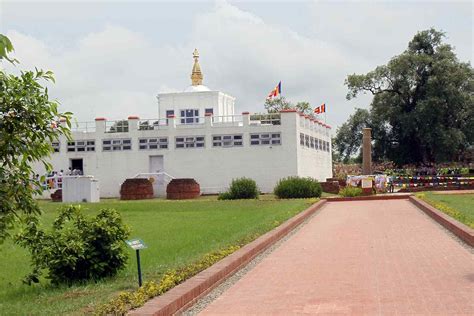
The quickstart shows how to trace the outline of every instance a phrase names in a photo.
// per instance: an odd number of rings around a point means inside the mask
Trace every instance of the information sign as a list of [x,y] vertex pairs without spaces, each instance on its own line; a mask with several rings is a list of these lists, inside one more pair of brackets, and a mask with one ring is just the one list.
[[143,241],[144,240],[138,239],[132,239],[130,240],[126,240],[126,242],[128,245],[130,247],[135,250],[146,249],[147,247]]
[[362,179],[362,188],[372,188],[372,180],[370,179]]

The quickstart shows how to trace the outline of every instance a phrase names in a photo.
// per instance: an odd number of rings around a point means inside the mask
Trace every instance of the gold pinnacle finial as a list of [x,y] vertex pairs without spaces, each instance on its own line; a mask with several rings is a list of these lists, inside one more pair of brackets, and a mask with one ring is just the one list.
[[195,49],[193,53],[194,63],[191,76],[193,86],[202,85],[203,76],[202,74],[198,60],[199,58],[199,53],[197,49]]

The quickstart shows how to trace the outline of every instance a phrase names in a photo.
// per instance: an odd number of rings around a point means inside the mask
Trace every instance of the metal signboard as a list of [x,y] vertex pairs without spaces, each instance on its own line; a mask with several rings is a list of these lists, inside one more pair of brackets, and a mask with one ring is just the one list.
[[130,247],[135,250],[146,249],[147,247],[143,241],[144,240],[138,239],[132,239],[130,240],[126,240],[126,242],[128,245]]

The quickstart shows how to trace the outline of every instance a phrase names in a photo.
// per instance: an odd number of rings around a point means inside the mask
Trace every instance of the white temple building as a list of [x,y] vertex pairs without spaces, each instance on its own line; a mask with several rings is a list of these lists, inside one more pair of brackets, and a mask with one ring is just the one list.
[[[330,127],[315,119],[291,109],[272,114],[235,113],[235,98],[223,92],[211,90],[202,83],[203,77],[198,60],[199,56],[196,49],[193,54],[194,64],[191,76],[191,86],[178,93],[162,93],[158,95],[159,118],[155,119],[142,119],[136,116],[129,116],[127,120],[110,121],[105,118],[96,118],[95,122],[73,123],[72,142],[63,137],[53,145],[56,151],[50,158],[55,171],[73,169],[81,170],[85,175],[91,175],[100,182],[100,197],[119,197],[120,186],[127,178],[144,177],[153,179],[155,195],[159,196],[164,194],[167,182],[172,178],[194,178],[200,185],[202,194],[225,192],[233,178],[248,177],[254,179],[262,193],[270,193],[281,178],[292,176],[312,177],[322,181],[332,176],[332,167]],[[35,169],[40,174],[44,174],[44,168],[38,164]]]

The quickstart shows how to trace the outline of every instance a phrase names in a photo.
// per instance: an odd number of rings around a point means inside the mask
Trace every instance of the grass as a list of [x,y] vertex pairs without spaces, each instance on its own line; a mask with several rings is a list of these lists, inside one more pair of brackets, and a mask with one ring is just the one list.
[[[315,200],[275,200],[270,195],[261,200],[215,201],[215,197],[206,197],[192,201],[168,201],[164,200],[130,201],[105,200],[100,203],[85,205],[88,214],[95,214],[100,208],[111,207],[120,211],[124,220],[132,229],[131,238],[140,237],[149,248],[141,251],[142,270],[145,280],[158,280],[166,270],[185,265],[197,260],[207,253],[217,249],[238,243],[243,240],[249,240],[270,230],[309,206]],[[30,271],[28,255],[25,250],[17,246],[10,241],[6,241],[0,248],[0,315],[47,315],[68,314],[77,315],[89,312],[98,304],[107,300],[119,291],[137,288],[137,270],[134,252],[129,250],[130,257],[127,267],[115,278],[68,287],[53,287],[44,280],[39,284],[32,286],[23,285],[20,279]],[[41,202],[41,206],[44,211],[42,222],[49,225],[55,217],[60,204],[48,202]]]
[[440,210],[461,222],[474,229],[474,194],[439,194],[431,192],[427,192],[420,195],[424,200]]

